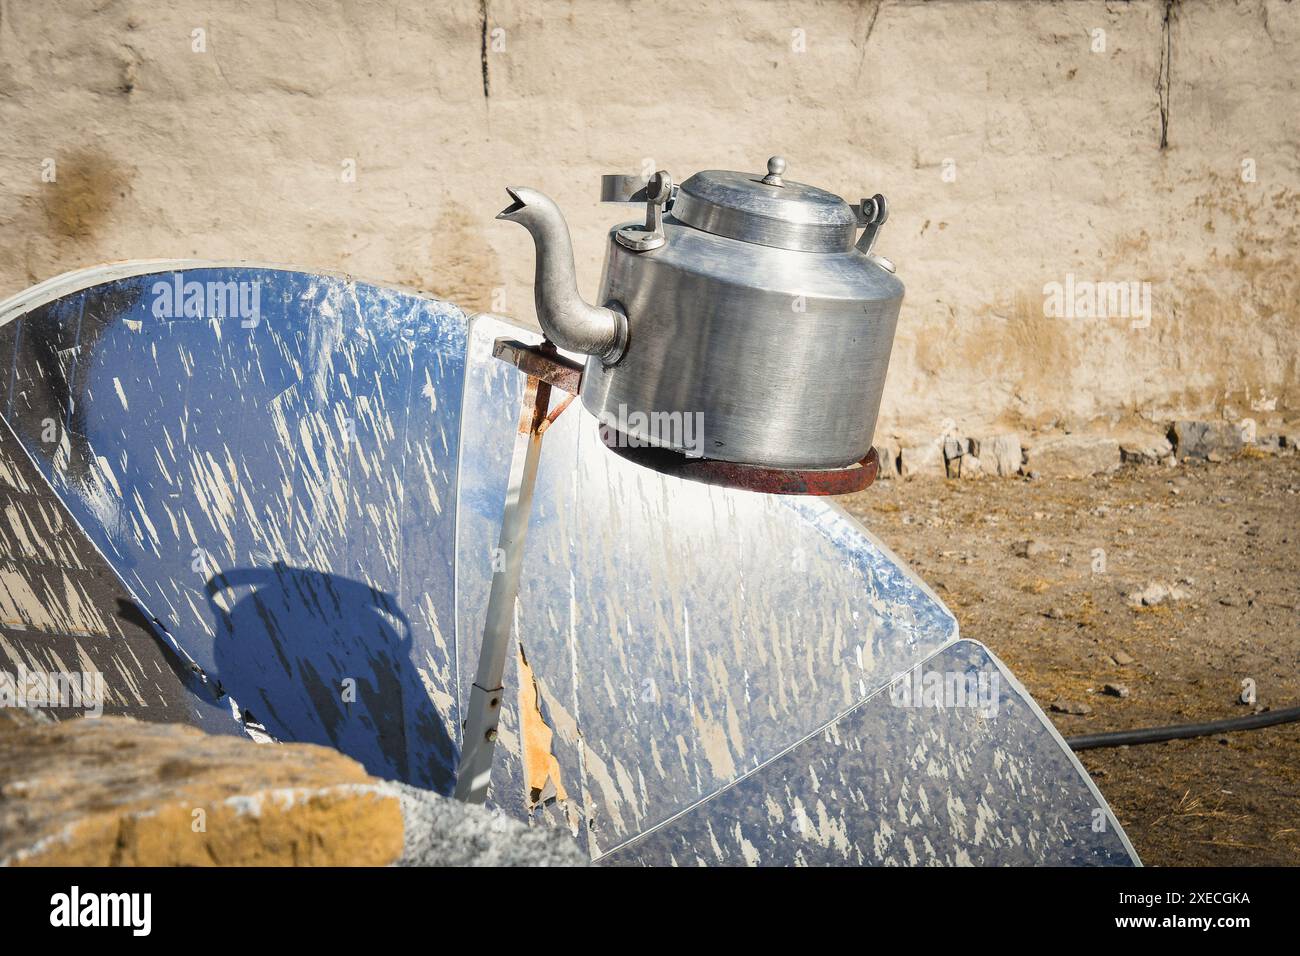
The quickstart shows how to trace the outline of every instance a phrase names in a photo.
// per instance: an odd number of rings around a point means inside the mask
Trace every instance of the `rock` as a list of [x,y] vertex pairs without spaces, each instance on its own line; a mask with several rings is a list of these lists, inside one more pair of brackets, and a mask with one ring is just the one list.
[[969,479],[981,477],[984,473],[984,467],[980,457],[981,447],[976,439],[949,437],[942,439],[942,444],[946,476],[950,478],[964,478]]
[[329,748],[305,744],[258,744],[244,738],[208,735],[184,725],[146,723],[122,717],[83,718],[54,724],[6,712],[0,716],[0,865],[233,865],[381,865],[399,863],[581,863],[584,856],[565,831],[532,834],[529,827],[434,794],[370,777],[359,763]]
[[1160,582],[1153,581],[1144,588],[1130,593],[1127,597],[1128,604],[1135,607],[1150,607],[1159,605],[1167,601],[1181,601],[1189,598],[1193,595],[1190,590],[1180,585],[1170,585]]
[[932,440],[921,444],[905,446],[901,448],[899,474],[905,478],[921,475],[943,477],[947,474],[942,442],[938,440]]
[[1143,589],[1132,592],[1127,596],[1127,600],[1130,605],[1136,607],[1143,606],[1147,607],[1154,606],[1164,602],[1168,596],[1168,589],[1163,585],[1153,581]]
[[958,477],[969,479],[973,479],[983,477],[985,473],[982,459],[974,455],[969,455],[963,456],[961,470]]
[[1240,454],[1243,448],[1242,436],[1239,427],[1227,422],[1183,421],[1174,422],[1169,434],[1176,455],[1179,459],[1196,458],[1213,461],[1220,461]]
[[1023,558],[1027,558],[1036,557],[1047,553],[1051,550],[1047,545],[1039,541],[1030,539],[1015,542],[1012,547],[1012,551],[1015,556]]
[[1281,455],[1285,450],[1285,443],[1282,435],[1275,433],[1260,435],[1257,440],[1248,450],[1257,455],[1268,456]]
[[23,707],[6,707],[0,707],[0,740],[5,732],[21,728],[26,728],[45,725],[53,725],[58,722],[48,713],[42,710]]
[[390,782],[383,785],[400,796],[405,827],[404,847],[398,866],[583,866],[590,862],[569,832],[545,826],[533,826],[508,817],[502,812],[469,805],[408,785]]
[[1013,476],[1019,474],[1023,460],[1023,452],[1019,436],[1015,434],[1003,434],[981,441],[980,446],[980,458],[984,473],[1001,477]]
[[403,828],[399,799],[381,789],[358,763],[330,749],[311,745],[260,745],[241,738],[208,735],[188,726],[144,723],[125,717],[83,718],[49,726],[0,725],[0,864],[95,866],[118,865],[379,865],[397,861],[402,850]]
[[1120,698],[1126,698],[1130,696],[1130,692],[1128,688],[1122,684],[1106,683],[1103,688],[1103,693],[1109,696]]
[[1164,462],[1172,453],[1172,444],[1165,435],[1153,433],[1120,438],[1121,462],[1145,465],[1154,465]]
[[1110,656],[1117,666],[1128,666],[1135,663],[1135,659],[1122,649],[1118,649]]
[[888,439],[878,440],[874,442],[880,465],[878,478],[888,480],[898,476],[898,462],[900,450],[897,440]]
[[1078,435],[1069,435],[1040,442],[1030,447],[1027,454],[1029,467],[1035,472],[1047,477],[1084,477],[1112,472],[1120,465],[1119,443],[1113,438]]
[[1086,715],[1092,713],[1092,708],[1088,704],[1059,699],[1050,705],[1051,712],[1072,715]]

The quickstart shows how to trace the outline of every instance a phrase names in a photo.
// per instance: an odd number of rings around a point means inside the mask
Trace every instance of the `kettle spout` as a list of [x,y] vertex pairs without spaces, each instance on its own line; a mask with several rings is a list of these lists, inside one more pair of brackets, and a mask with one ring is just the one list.
[[495,218],[519,223],[532,235],[536,249],[535,300],[538,320],[547,338],[559,347],[599,357],[607,364],[613,364],[621,358],[626,347],[628,335],[626,315],[616,307],[599,307],[588,304],[578,292],[570,232],[560,210],[550,198],[533,189],[508,186],[507,191],[513,202],[499,213]]
[[517,221],[516,216],[526,208],[526,204],[524,200],[520,199],[517,190],[511,187],[507,187],[507,192],[513,200],[511,204],[497,214],[495,218],[499,220]]

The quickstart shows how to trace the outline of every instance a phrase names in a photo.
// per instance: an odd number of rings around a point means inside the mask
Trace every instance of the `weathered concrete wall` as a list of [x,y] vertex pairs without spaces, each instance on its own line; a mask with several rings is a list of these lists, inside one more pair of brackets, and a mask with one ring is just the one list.
[[[896,261],[908,288],[881,422],[888,427],[935,435],[948,418],[960,429],[1065,427],[1184,416],[1291,417],[1300,405],[1296,256],[1300,176],[1300,5],[1281,0],[1104,2],[680,2],[364,2],[7,2],[0,16],[0,296],[69,268],[107,259],[171,256],[257,259],[335,269],[432,290],[465,305],[531,319],[532,250],[524,230],[494,222],[508,184],[532,185],[555,196],[573,225],[583,290],[595,294],[605,227],[627,212],[597,203],[599,174],[663,166],[680,179],[701,167],[761,168],[770,153],[787,155],[793,176],[856,197],[885,191],[894,210],[878,248]],[[1150,283],[1150,316],[1045,317],[1044,285],[1085,281]]]

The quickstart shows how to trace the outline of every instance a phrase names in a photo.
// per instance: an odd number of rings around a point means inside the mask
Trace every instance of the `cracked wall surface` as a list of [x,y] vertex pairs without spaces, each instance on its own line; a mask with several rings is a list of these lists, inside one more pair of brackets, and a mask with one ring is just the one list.
[[[787,155],[791,176],[856,198],[884,191],[893,211],[878,244],[908,286],[880,426],[935,432],[948,417],[960,428],[1083,426],[1095,420],[1297,414],[1297,216],[1300,176],[1295,86],[1300,62],[1300,5],[1281,0],[1088,2],[881,2],[658,4],[653,17],[624,2],[455,2],[233,3],[55,0],[41,4],[0,3],[0,296],[65,270],[111,259],[170,256],[279,261],[396,282],[531,323],[532,246],[526,234],[494,223],[507,184],[535,186],[557,199],[573,227],[582,291],[595,294],[607,226],[635,212],[597,203],[600,174],[666,167],[680,180],[700,168],[761,169],[770,153]],[[1044,317],[1044,285],[1065,280],[1150,283],[1152,319]]]

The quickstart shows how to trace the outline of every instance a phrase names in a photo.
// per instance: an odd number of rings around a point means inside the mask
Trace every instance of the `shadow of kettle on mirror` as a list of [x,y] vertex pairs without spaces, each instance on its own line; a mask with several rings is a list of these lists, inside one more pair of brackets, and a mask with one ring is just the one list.
[[446,726],[412,660],[411,623],[390,594],[353,579],[278,562],[269,567],[238,568],[217,573],[206,582],[205,591],[214,622],[217,688],[235,701],[248,722],[261,724],[276,740],[328,745],[357,760],[373,775],[449,794],[454,786],[457,752]]

